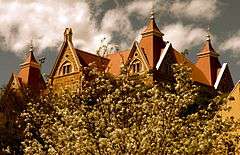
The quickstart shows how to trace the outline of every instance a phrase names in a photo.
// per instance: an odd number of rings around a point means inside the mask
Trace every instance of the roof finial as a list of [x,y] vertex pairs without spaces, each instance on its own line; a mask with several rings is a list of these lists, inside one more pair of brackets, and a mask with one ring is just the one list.
[[207,32],[207,37],[206,35],[207,39],[205,40],[210,41],[211,40],[210,27],[210,25],[208,25]]
[[152,5],[151,14],[150,19],[154,19],[155,13],[154,9],[154,5]]
[[29,52],[33,52],[34,47],[33,46],[33,39],[31,39],[30,44],[30,48]]

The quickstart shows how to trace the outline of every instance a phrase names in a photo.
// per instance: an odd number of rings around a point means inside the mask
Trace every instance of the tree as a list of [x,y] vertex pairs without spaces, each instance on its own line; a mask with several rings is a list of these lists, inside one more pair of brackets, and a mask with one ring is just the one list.
[[209,101],[207,109],[199,109],[193,112],[189,112],[189,108],[193,105],[198,106],[197,102],[199,87],[194,85],[189,76],[190,70],[182,65],[174,65],[173,68],[175,83],[169,84],[146,84],[144,78],[133,78],[127,74],[127,67],[122,65],[122,74],[117,78],[107,73],[98,71],[92,67],[84,68],[86,75],[83,79],[82,92],[67,89],[59,94],[55,94],[51,87],[38,100],[34,99],[29,101],[26,108],[21,114],[18,121],[20,127],[24,129],[23,145],[25,154],[55,154],[59,153],[68,154],[214,154],[229,153],[234,151],[235,142],[230,137],[229,131],[233,130],[235,123],[233,120],[224,120],[218,115],[217,111],[224,100],[219,96]]

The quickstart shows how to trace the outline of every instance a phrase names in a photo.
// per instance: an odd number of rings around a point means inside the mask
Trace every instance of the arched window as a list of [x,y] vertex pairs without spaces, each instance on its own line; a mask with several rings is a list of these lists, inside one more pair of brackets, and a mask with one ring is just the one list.
[[62,66],[62,75],[64,75],[68,74],[72,72],[72,66],[70,62],[65,62]]
[[131,69],[132,73],[138,73],[142,71],[142,66],[141,61],[137,60],[133,61],[131,65]]

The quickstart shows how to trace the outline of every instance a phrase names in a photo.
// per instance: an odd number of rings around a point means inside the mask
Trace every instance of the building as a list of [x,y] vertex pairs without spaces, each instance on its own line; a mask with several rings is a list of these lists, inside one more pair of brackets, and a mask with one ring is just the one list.
[[59,88],[68,86],[77,88],[81,87],[81,78],[83,75],[83,67],[87,66],[91,63],[95,62],[96,66],[101,70],[105,70],[106,69],[109,62],[109,59],[104,58],[78,49],[74,48],[72,40],[72,30],[71,28],[67,28],[64,33],[64,41],[62,45],[61,49],[54,65],[52,71],[50,75],[50,82],[55,88]]
[[42,77],[40,69],[40,65],[36,59],[35,58],[33,52],[33,48],[32,45],[25,60],[20,66],[20,71],[16,74],[12,74],[7,86],[5,93],[3,95],[0,100],[1,104],[0,105],[0,127],[6,124],[7,120],[15,120],[15,118],[18,114],[24,107],[23,101],[25,96],[25,92],[29,90],[31,91],[33,96],[39,96],[41,92],[42,91],[46,88],[46,84],[43,77]]
[[170,42],[166,42],[163,38],[164,34],[159,29],[155,21],[154,14],[152,14],[145,29],[142,33],[142,38],[140,42],[134,41],[134,42],[129,50],[116,52],[112,54],[108,54],[105,58],[85,52],[74,47],[72,39],[72,28],[66,28],[64,35],[64,41],[61,49],[51,73],[50,78],[50,83],[56,88],[68,86],[80,88],[81,84],[81,78],[83,74],[82,67],[88,66],[90,63],[94,62],[99,69],[106,70],[116,76],[120,75],[120,67],[124,62],[129,68],[132,75],[140,75],[150,71],[153,73],[152,81],[171,81],[172,77],[171,65],[177,63],[186,65],[192,69],[191,77],[195,83],[202,85],[214,90],[221,91],[226,93],[231,91],[234,86],[230,72],[227,63],[221,65],[218,59],[219,55],[212,46],[211,39],[209,35],[204,43],[202,48],[197,56],[197,62],[194,64],[189,60],[180,52],[174,48]]
[[240,112],[239,114],[240,106],[240,81],[238,81],[238,82],[228,96],[227,101],[226,107],[225,108],[229,107],[230,108],[229,111],[222,111],[222,113],[221,113],[224,118],[227,118],[234,117],[235,120],[240,120]]
[[31,45],[30,49],[26,58],[24,62],[20,66],[20,70],[18,74],[15,74],[13,73],[9,81],[7,86],[7,90],[14,89],[17,91],[21,91],[20,92],[24,90],[29,89],[35,93],[35,94],[39,94],[42,89],[43,91],[46,87],[46,85],[43,77],[41,73],[40,66],[39,62],[38,62],[34,56],[33,51],[33,46]]

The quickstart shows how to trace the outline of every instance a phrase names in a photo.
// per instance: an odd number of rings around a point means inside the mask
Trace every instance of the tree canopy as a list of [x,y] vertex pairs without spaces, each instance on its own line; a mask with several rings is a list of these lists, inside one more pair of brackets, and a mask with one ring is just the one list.
[[[91,66],[83,69],[86,74],[83,78],[83,82],[81,90],[72,90],[68,88],[64,89],[61,93],[55,93],[50,86],[46,92],[38,99],[33,99],[29,98],[25,109],[19,116],[17,122],[18,128],[23,129],[22,144],[25,154],[108,154],[222,154],[234,152],[236,142],[229,133],[234,129],[236,123],[230,119],[223,120],[218,114],[218,110],[225,100],[219,96],[213,99],[209,99],[206,107],[202,108],[199,101],[200,88],[193,83],[189,75],[191,70],[183,65],[173,65],[173,75],[175,82],[167,84],[154,82],[148,84],[146,80],[150,75],[146,75],[140,78],[129,76],[126,66],[122,66],[122,72],[120,76],[115,77],[105,72],[100,72]],[[193,105],[196,110],[192,110]]]

